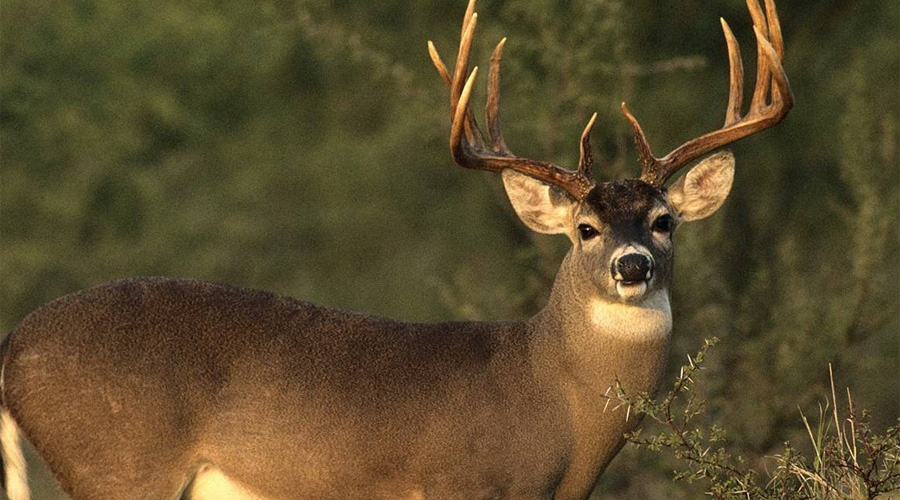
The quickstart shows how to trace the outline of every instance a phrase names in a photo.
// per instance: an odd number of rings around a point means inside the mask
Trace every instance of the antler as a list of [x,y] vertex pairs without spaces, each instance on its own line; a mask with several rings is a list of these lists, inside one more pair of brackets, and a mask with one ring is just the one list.
[[451,78],[433,43],[429,40],[428,48],[433,64],[450,90],[451,117],[452,121],[450,141],[451,154],[456,162],[462,167],[492,171],[499,171],[509,168],[563,189],[576,199],[582,200],[594,185],[591,175],[592,158],[590,144],[590,133],[596,117],[596,112],[585,128],[581,138],[581,156],[577,170],[573,171],[545,162],[515,156],[507,147],[501,131],[500,122],[499,71],[506,37],[498,43],[491,57],[486,111],[489,145],[469,108],[472,86],[478,71],[477,66],[468,73],[468,58],[477,21],[477,15],[474,10],[476,0],[470,0],[463,22],[461,40],[454,73]]
[[640,125],[623,102],[622,111],[634,129],[635,141],[642,165],[641,180],[660,187],[678,170],[694,159],[708,152],[773,126],[780,122],[787,114],[794,102],[787,78],[781,63],[784,53],[781,30],[773,0],[765,0],[766,12],[764,16],[757,0],[746,0],[753,21],[757,44],[758,71],[755,88],[749,111],[744,117],[740,116],[743,93],[743,68],[738,44],[725,20],[721,21],[728,47],[730,68],[730,92],[724,127],[686,142],[662,158],[654,157]]

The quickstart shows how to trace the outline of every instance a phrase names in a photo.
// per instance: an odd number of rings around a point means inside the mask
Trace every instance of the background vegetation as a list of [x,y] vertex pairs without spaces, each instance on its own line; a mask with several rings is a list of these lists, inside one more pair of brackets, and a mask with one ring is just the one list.
[[[455,50],[464,0],[268,0],[4,1],[0,34],[0,329],[7,333],[31,310],[57,296],[115,278],[142,275],[184,276],[272,290],[316,302],[411,320],[522,318],[540,308],[567,242],[527,232],[511,211],[495,175],[460,170],[449,159],[446,93],[427,57],[424,41],[431,38],[448,58]],[[729,448],[760,468],[790,440],[800,451],[811,448],[798,408],[810,416],[829,395],[828,363],[834,366],[836,386],[852,388],[855,405],[872,410],[871,428],[884,430],[900,416],[900,247],[897,229],[900,216],[900,8],[894,0],[783,0],[779,6],[786,40],[786,64],[798,105],[781,126],[733,146],[739,161],[734,192],[719,215],[680,230],[674,299],[676,339],[670,365],[676,367],[710,335],[722,339],[706,359],[703,420],[728,429]],[[749,81],[755,65],[750,19],[742,0],[482,0],[475,56],[482,66],[493,43],[508,35],[503,84],[505,130],[514,152],[571,166],[577,157],[577,136],[592,111],[601,113],[594,137],[602,179],[636,174],[635,152],[617,104],[627,100],[659,153],[720,125],[727,98],[727,59],[717,17],[727,18],[742,44]],[[596,498],[698,498],[703,486],[672,482],[673,458],[628,446],[601,481]],[[53,498],[52,487],[42,483],[35,498]]]

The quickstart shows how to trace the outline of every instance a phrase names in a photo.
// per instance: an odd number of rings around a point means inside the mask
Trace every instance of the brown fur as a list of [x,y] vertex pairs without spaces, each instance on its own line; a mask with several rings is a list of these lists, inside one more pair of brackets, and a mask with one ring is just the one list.
[[[1,401],[74,500],[176,499],[183,495],[201,497],[226,483],[232,493],[270,499],[584,500],[639,418],[623,408],[607,410],[604,396],[618,380],[629,392],[655,391],[664,367],[671,327],[668,293],[672,255],[671,234],[652,230],[653,219],[674,210],[666,193],[638,181],[599,184],[583,203],[561,198],[536,181],[504,174],[513,205],[527,223],[554,232],[565,232],[575,243],[563,262],[546,307],[531,319],[515,322],[413,324],[327,308],[269,293],[204,282],[155,278],[108,283],[52,301],[26,317],[3,344]],[[618,297],[608,261],[625,242],[649,249],[658,267],[644,294]],[[589,241],[578,241],[576,225],[585,221],[598,227],[601,235]],[[680,196],[689,203],[705,193],[688,192]]]
[[573,493],[555,498],[584,498],[601,469],[621,445],[621,431],[599,436],[594,432],[624,418],[622,412],[603,413],[601,395],[616,374],[625,375],[624,364],[644,366],[637,389],[650,389],[661,361],[659,353],[643,359],[644,350],[608,341],[599,346],[609,358],[591,373],[575,375],[578,365],[601,353],[568,353],[563,339],[572,327],[569,315],[546,311],[528,322],[411,324],[329,309],[275,295],[202,282],[150,278],[109,284],[61,298],[29,315],[11,336],[5,366],[6,400],[13,415],[73,499],[114,498],[172,498],[204,464],[213,464],[250,490],[266,498],[399,498],[416,487],[424,488],[426,498],[549,498],[563,479]]

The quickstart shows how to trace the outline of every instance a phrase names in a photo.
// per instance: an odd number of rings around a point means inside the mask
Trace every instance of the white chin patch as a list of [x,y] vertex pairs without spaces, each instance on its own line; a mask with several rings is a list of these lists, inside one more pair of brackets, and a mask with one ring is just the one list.
[[627,284],[623,282],[616,282],[616,289],[619,296],[626,301],[633,301],[643,296],[647,290],[648,286],[646,281],[642,281],[635,283]]

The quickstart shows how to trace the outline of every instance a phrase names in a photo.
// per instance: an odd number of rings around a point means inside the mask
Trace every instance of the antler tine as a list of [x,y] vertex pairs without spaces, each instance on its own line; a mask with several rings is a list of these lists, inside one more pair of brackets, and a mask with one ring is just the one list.
[[429,54],[434,66],[449,89],[452,88],[452,81],[447,69],[438,52],[433,42],[430,39],[427,43]]
[[451,87],[451,104],[454,113],[465,82],[468,74],[468,59],[471,48],[471,44],[477,24],[477,15],[474,11],[475,0],[470,0],[464,19],[458,52]]
[[[451,92],[451,110],[450,115],[452,120],[455,110],[456,103],[453,101],[454,91],[453,81],[433,42],[429,40],[427,43],[429,55],[437,71]],[[466,115],[466,120],[464,129],[468,139],[474,143],[480,145],[484,143],[483,137],[473,113],[469,109]],[[470,8],[467,13],[460,45],[461,53],[464,47],[468,50],[466,43],[470,44],[473,32],[471,32],[467,43],[466,38],[466,28],[475,14],[469,11],[474,7],[474,0],[470,4]]]
[[466,11],[465,12],[461,29],[461,38],[464,38],[470,22],[473,18],[475,14],[475,8],[477,0],[469,0]]
[[781,62],[783,55],[783,41],[775,7],[774,0],[765,0],[766,14],[762,11],[757,0],[746,0],[752,18],[757,41],[758,63],[757,79],[749,111],[745,116],[741,117],[743,86],[743,69],[738,44],[726,22],[721,21],[728,48],[730,69],[729,101],[726,110],[725,124],[722,128],[686,142],[662,158],[657,158],[653,155],[640,124],[623,102],[622,111],[634,130],[635,142],[642,167],[641,180],[660,187],[678,170],[694,159],[713,150],[773,126],[783,120],[793,105],[793,96]]
[[780,112],[778,121],[784,118],[793,105],[794,100],[787,77],[780,59],[775,48],[765,39],[761,39],[760,43],[765,52],[773,75],[772,79],[773,87],[773,101],[769,107],[774,109]]
[[460,97],[455,110],[451,127],[451,135],[450,139],[451,153],[456,162],[464,166],[468,152],[468,144],[462,140],[463,125],[465,121],[465,115],[468,110],[468,105],[471,94],[472,87],[479,68],[475,66],[462,89]]
[[769,39],[780,61],[784,59],[784,43],[780,23],[774,1],[772,0],[765,0],[766,13],[766,17],[768,21],[768,29]]
[[492,54],[489,76],[488,94],[486,108],[486,115],[488,127],[488,134],[494,151],[503,155],[512,155],[504,140],[500,124],[500,107],[499,78],[503,49],[507,39],[504,37],[497,45]]
[[[773,0],[765,0],[766,16],[768,23],[768,38],[771,43],[777,57],[777,64],[773,62],[773,65],[780,65],[780,61],[784,60],[784,43],[776,8]],[[777,84],[772,90],[773,100],[780,98],[783,94]]]
[[[428,50],[435,68],[450,89],[452,121],[450,139],[451,154],[456,162],[462,167],[492,171],[499,171],[509,168],[563,189],[577,200],[582,200],[595,184],[589,177],[590,161],[582,160],[578,171],[567,170],[550,163],[515,156],[506,146],[500,126],[499,74],[505,38],[498,43],[491,58],[486,111],[490,144],[486,145],[484,137],[473,116],[469,106],[474,82],[478,72],[477,66],[468,74],[468,60],[478,16],[474,11],[475,0],[470,0],[463,23],[463,31],[455,69],[451,77],[432,42],[428,42]],[[590,154],[589,138],[582,137],[582,158],[585,150]],[[584,133],[589,135],[593,119]]]
[[[468,73],[468,59],[470,54],[472,42],[478,19],[478,14],[474,12],[475,0],[470,0],[466,13],[454,74],[453,84],[451,87],[451,114],[454,114],[462,87]],[[474,143],[479,145],[483,144],[483,136],[480,130],[477,126],[475,118],[471,111],[467,110],[465,124],[465,130],[467,139]]]
[[743,67],[739,45],[726,21],[722,18],[720,18],[728,49],[730,74],[729,102],[726,111],[725,127],[735,123],[739,120],[742,106],[743,92]]
[[758,0],[746,0],[747,5],[753,20],[753,28],[757,38],[757,72],[754,92],[750,107],[751,111],[759,111],[766,105],[771,81],[771,74],[769,64],[769,60],[760,41],[768,38],[768,24],[762,10],[759,5]]
[[591,178],[592,174],[591,170],[593,165],[593,156],[591,146],[591,131],[598,115],[595,111],[583,131],[580,140],[580,156],[578,166],[578,170],[584,177]]
[[651,170],[659,169],[659,161],[652,153],[651,149],[641,126],[636,118],[629,111],[625,102],[621,102],[621,111],[632,127],[634,132],[634,140],[635,144],[641,164],[642,170],[642,178]]
[[456,109],[464,84],[468,75],[468,59],[471,47],[471,43],[474,36],[474,31],[477,25],[477,13],[473,13],[462,35],[459,48],[451,86],[451,104],[454,114]]

